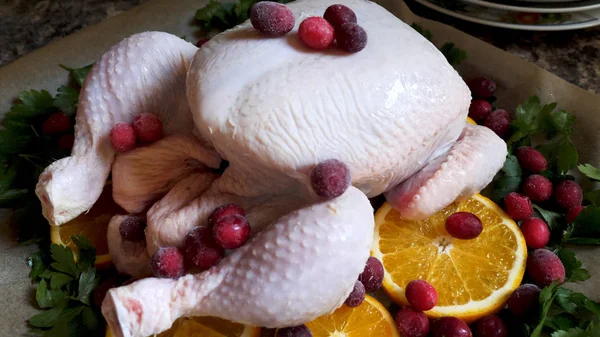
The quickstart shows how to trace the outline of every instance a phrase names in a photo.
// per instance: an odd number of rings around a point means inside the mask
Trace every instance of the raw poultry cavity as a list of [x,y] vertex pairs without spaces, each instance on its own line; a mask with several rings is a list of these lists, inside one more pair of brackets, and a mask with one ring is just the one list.
[[[76,120],[75,141],[71,156],[54,162],[41,174],[36,190],[51,226],[60,226],[93,207],[111,173],[114,200],[126,211],[146,220],[145,238],[136,242],[124,239],[118,228],[129,216],[119,214],[110,221],[108,236],[109,251],[119,272],[144,279],[110,290],[101,308],[115,336],[148,336],[168,329],[178,317],[208,315],[256,326],[283,327],[301,324],[333,311],[344,303],[367,261],[373,236],[373,209],[368,199],[384,193],[386,200],[406,218],[421,219],[462,198],[467,198],[485,187],[504,163],[506,144],[488,128],[465,124],[471,97],[468,87],[435,46],[378,4],[363,0],[302,0],[287,4],[297,22],[288,35],[267,38],[247,22],[216,36],[199,48],[173,35],[161,32],[144,32],[126,38],[102,54],[83,84]],[[151,256],[164,247],[182,247],[187,234],[198,227],[208,227],[208,217],[217,207],[231,203],[243,208],[253,238],[209,269],[174,278],[152,277]],[[349,53],[341,49],[311,50],[297,38],[298,23],[307,17],[322,15],[325,8],[337,3],[353,8],[369,40],[360,52]],[[111,146],[110,131],[118,123],[131,124],[136,116],[151,112],[163,123],[162,139],[120,154]],[[312,189],[310,175],[316,165],[332,158],[344,164],[351,178],[351,185],[336,198],[322,198]],[[224,160],[230,164],[220,171]]]

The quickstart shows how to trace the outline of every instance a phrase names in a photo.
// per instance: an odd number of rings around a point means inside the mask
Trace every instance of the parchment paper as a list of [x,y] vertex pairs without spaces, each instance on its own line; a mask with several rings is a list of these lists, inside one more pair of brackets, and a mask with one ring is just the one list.
[[[467,60],[460,66],[460,72],[468,77],[486,75],[498,81],[498,106],[511,110],[531,95],[538,95],[543,102],[557,101],[560,106],[578,117],[573,138],[580,153],[580,161],[600,165],[600,97],[577,87],[534,65],[448,26],[415,16],[402,1],[380,0],[379,2],[408,24],[416,22],[433,32],[434,42],[439,45],[450,40],[468,53]],[[72,67],[78,67],[91,63],[105,50],[123,38],[134,33],[150,30],[159,30],[186,37],[190,41],[197,41],[198,30],[191,25],[195,10],[206,4],[208,0],[151,0],[143,5],[88,28],[36,51],[0,69],[0,114],[8,110],[11,102],[21,90],[33,88],[49,90],[53,94],[58,86],[67,83],[67,73],[57,65],[62,64]],[[36,247],[18,247],[13,231],[8,226],[8,210],[0,210],[0,336],[20,336],[28,330],[24,321],[34,313],[33,289],[28,280],[29,269],[26,265],[26,258]],[[595,277],[585,283],[569,285],[575,290],[581,291],[596,300],[600,300],[600,248],[577,248],[578,254]],[[394,38],[393,32],[389,32],[390,38]]]

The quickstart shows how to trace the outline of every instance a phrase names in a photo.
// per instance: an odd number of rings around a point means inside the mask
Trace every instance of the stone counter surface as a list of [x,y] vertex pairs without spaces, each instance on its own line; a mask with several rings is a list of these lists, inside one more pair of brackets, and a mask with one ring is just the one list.
[[[600,93],[600,27],[574,31],[544,33],[507,30],[466,23],[432,11],[409,0],[409,5],[416,14],[450,24],[468,33],[540,66],[568,81],[594,93]],[[0,67],[25,54],[104,19],[118,14],[144,2],[146,0],[6,0],[0,2]]]

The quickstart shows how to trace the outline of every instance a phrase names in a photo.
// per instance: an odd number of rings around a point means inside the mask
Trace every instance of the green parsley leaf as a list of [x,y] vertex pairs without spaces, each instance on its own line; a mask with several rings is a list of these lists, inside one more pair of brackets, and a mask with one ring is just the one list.
[[545,325],[546,320],[550,309],[558,290],[558,284],[556,281],[551,284],[543,289],[540,293],[539,298],[539,315],[540,319],[538,323],[532,332],[530,337],[540,337],[542,330]]
[[79,86],[82,86],[83,82],[84,82],[85,78],[93,66],[93,62],[92,64],[79,68],[72,68],[62,65],[60,65],[62,68],[70,72],[71,77],[74,79]]
[[65,293],[59,290],[54,290],[48,289],[47,284],[45,280],[41,280],[39,285],[36,291],[36,300],[38,304],[41,308],[49,308],[61,306],[65,305],[67,301],[67,297]]
[[516,130],[507,142],[509,144],[514,143],[535,132],[537,128],[536,121],[537,116],[542,109],[539,97],[535,96],[531,96],[526,102],[517,106],[515,110],[515,118],[511,124]]
[[28,321],[29,324],[35,327],[42,328],[48,328],[54,326],[59,319],[65,307],[57,307],[49,310],[44,311],[36,315],[31,317]]
[[557,103],[553,103],[552,111],[550,113],[550,117],[552,121],[553,126],[559,133],[568,134],[572,133],[572,126],[575,121],[575,117],[564,110],[555,111],[554,109]]
[[31,270],[29,274],[29,278],[34,282],[36,282],[42,273],[47,270],[47,266],[44,262],[43,253],[41,252],[37,252],[28,257],[27,263]]
[[589,178],[593,180],[600,181],[600,169],[593,166],[589,164],[581,164],[583,165],[578,165],[578,170]]
[[73,280],[73,277],[59,272],[52,272],[51,280],[50,283],[50,287],[53,289],[59,289],[59,288]]
[[78,248],[78,255],[79,259],[77,265],[80,271],[86,270],[90,268],[94,265],[96,257],[96,250],[89,240],[83,236],[72,236],[72,240]]
[[56,96],[53,101],[53,106],[57,108],[63,112],[68,116],[72,115],[76,112],[77,108],[79,93],[80,91],[68,86],[62,86],[57,89],[58,92]]
[[4,206],[4,205],[8,204],[9,201],[13,201],[22,197],[28,194],[28,190],[24,189],[12,189],[10,190],[0,191],[0,205]]
[[456,67],[466,59],[467,55],[466,51],[460,49],[456,47],[454,43],[450,42],[446,42],[440,49],[441,53],[445,56],[450,65]]
[[588,270],[582,267],[582,263],[576,256],[575,252],[564,247],[559,247],[555,253],[559,257],[565,268],[567,282],[581,282],[589,279],[591,276]]
[[511,192],[518,190],[521,184],[522,180],[522,171],[517,159],[516,156],[508,154],[503,167],[495,179],[494,188],[492,195],[492,199],[497,202],[501,201],[503,198]]
[[564,137],[558,142],[557,157],[557,169],[560,174],[566,174],[569,170],[577,165],[578,159],[578,153],[576,148],[572,141],[568,137]]
[[568,239],[568,242],[581,244],[584,242],[588,242],[588,244],[595,244],[600,243],[600,206],[594,205],[590,205],[581,211],[575,220],[573,228]]
[[52,257],[56,262],[51,263],[51,267],[57,270],[73,277],[78,277],[78,271],[74,259],[73,253],[71,249],[65,246],[55,244],[51,244],[50,250]]
[[557,331],[552,333],[551,337],[581,337],[588,336],[586,331],[583,330],[579,328],[574,328],[567,330],[563,330]]
[[550,319],[545,322],[546,326],[554,330],[567,330],[576,327],[576,320],[574,320],[570,314],[566,313],[561,313],[554,316]]
[[99,321],[97,315],[91,307],[86,306],[83,310],[82,313],[82,322],[85,327],[90,331],[94,331],[98,330]]
[[558,221],[564,216],[560,214],[552,211],[546,210],[535,204],[533,204],[534,209],[539,213],[541,217],[548,225],[551,231],[559,227]]
[[413,23],[412,22],[411,27],[428,40],[431,41],[433,35],[432,35],[431,31],[426,29],[419,25],[415,23]]
[[9,112],[7,112],[4,118],[11,117],[26,118],[39,116],[48,113],[53,107],[53,99],[49,92],[45,90],[38,91],[34,90],[24,90],[19,95],[19,99],[21,103],[14,104]]
[[584,198],[591,203],[595,204],[596,205],[600,205],[600,189],[593,191],[591,191],[584,193]]
[[231,17],[230,11],[233,6],[213,0],[211,0],[207,5],[197,11],[195,17],[199,25],[204,31],[209,32],[215,29],[218,30],[225,30],[235,26],[237,21]]
[[93,290],[97,285],[96,272],[95,267],[91,269],[81,273],[79,278],[78,295],[77,299],[86,305],[90,305],[90,296]]
[[33,135],[28,133],[18,133],[13,131],[9,129],[2,129],[0,132],[0,156],[5,155],[13,155],[20,154],[25,148],[29,142],[33,139]]

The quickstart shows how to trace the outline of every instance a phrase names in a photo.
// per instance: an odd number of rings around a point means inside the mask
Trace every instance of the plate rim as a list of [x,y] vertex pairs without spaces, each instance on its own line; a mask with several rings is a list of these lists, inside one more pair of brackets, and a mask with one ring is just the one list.
[[578,23],[574,23],[562,25],[527,25],[507,23],[497,22],[473,17],[452,11],[432,3],[427,0],[414,0],[417,2],[438,12],[463,20],[488,26],[518,30],[535,31],[561,31],[574,30],[592,27],[600,25],[600,19],[596,18],[591,20]]
[[[532,13],[569,13],[586,11],[600,8],[600,1],[594,1],[594,4],[583,5],[571,7],[555,8],[531,7],[526,7],[515,5],[507,5],[484,0],[461,0],[461,1],[474,4],[485,7],[505,10]],[[590,0],[585,2],[591,2]]]

